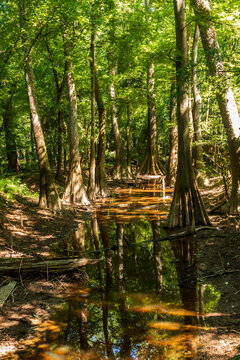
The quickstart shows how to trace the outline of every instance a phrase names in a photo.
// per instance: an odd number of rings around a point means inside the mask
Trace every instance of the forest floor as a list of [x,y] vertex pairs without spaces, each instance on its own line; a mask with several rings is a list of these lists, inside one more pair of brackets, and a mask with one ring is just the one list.
[[[206,317],[205,321],[209,328],[198,335],[199,350],[197,360],[228,360],[240,352],[240,283],[240,233],[238,229],[240,224],[240,217],[234,217],[218,215],[210,216],[213,225],[218,229],[198,231],[196,235],[200,248],[198,260],[201,265],[202,275],[221,292],[221,299],[211,316]],[[80,222],[85,221],[91,217],[92,209],[66,208],[61,213],[53,215],[51,211],[37,208],[37,202],[31,198],[21,198],[10,202],[0,193],[0,258],[13,257],[11,258],[36,256],[40,258],[52,253],[59,243],[63,241]],[[12,295],[0,309],[0,358],[10,359],[9,351],[13,352],[19,347],[23,340],[28,340],[33,336],[31,330],[49,317],[50,312],[56,303],[56,297],[61,298],[67,287],[64,279],[56,276],[49,278],[39,276],[35,278],[31,277],[27,278],[19,276],[16,287]],[[221,193],[221,189],[216,188],[203,190],[202,194],[207,208],[214,206],[213,200]],[[0,276],[0,286],[7,284],[10,279],[6,276]]]

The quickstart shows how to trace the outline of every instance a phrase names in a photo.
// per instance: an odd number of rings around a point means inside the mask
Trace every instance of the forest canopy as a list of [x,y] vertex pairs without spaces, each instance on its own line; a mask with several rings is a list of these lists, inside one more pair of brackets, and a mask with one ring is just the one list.
[[39,206],[60,209],[63,202],[87,205],[98,196],[109,195],[108,181],[133,181],[138,173],[163,177],[169,186],[176,186],[172,206],[167,224],[170,227],[209,223],[198,189],[209,183],[209,178],[218,177],[225,186],[225,211],[235,214],[238,210],[238,190],[240,177],[239,160],[239,134],[240,122],[238,112],[240,100],[239,84],[240,78],[239,22],[240,6],[237,0],[215,1],[211,3],[201,0],[182,1],[124,0],[59,1],[11,0],[0,3],[0,169],[3,179],[15,173],[30,174],[39,174]]

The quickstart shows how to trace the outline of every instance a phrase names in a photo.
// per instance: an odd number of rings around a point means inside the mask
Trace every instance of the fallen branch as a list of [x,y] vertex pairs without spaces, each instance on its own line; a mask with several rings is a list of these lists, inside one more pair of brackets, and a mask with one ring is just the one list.
[[220,276],[227,274],[233,273],[235,272],[239,272],[240,270],[240,269],[237,269],[233,270],[223,270],[216,273],[214,273],[203,277],[202,276],[200,280],[202,280],[213,277]]
[[22,272],[29,271],[34,272],[47,272],[51,271],[56,272],[63,272],[72,270],[81,267],[88,265],[93,265],[97,263],[103,259],[92,259],[72,257],[68,258],[46,258],[40,261],[39,258],[20,258],[15,259],[11,258],[7,259],[2,259],[0,262],[0,272],[4,273],[15,272]]

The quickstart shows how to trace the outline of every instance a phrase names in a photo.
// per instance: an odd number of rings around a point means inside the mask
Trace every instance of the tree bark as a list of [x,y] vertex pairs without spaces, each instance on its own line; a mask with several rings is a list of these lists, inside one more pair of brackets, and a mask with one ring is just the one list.
[[[35,87],[33,69],[31,63],[30,54],[26,60],[25,67],[25,79],[27,87],[28,98],[30,110],[30,113],[35,142],[38,160],[40,181],[40,186],[39,207],[48,207],[55,210],[61,208],[61,205],[57,190],[51,173],[45,140],[41,124],[39,112]],[[22,39],[24,45],[27,41],[26,35],[27,33],[26,6],[26,1],[22,1],[17,5],[19,6],[20,20],[20,25],[24,32]]]
[[153,175],[165,175],[165,170],[162,165],[159,158],[157,140],[157,129],[156,108],[156,104],[155,100],[156,96],[155,91],[155,81],[154,74],[155,70],[153,62],[151,63],[148,68],[147,75],[147,91],[148,113],[148,131],[147,144],[147,148],[144,160],[142,165],[140,169],[140,173],[145,173]]
[[200,33],[198,25],[196,23],[195,29],[192,48],[192,60],[193,64],[192,73],[192,90],[193,98],[194,102],[192,111],[193,123],[194,134],[193,155],[194,168],[196,176],[197,181],[199,186],[202,187],[204,182],[203,171],[204,166],[203,161],[203,151],[201,143],[202,136],[201,135],[201,120],[202,100],[201,95],[199,89],[197,85],[197,68],[198,48]]
[[62,175],[63,157],[63,142],[64,126],[64,122],[62,104],[62,97],[65,84],[66,80],[66,62],[65,60],[64,74],[61,83],[59,81],[59,77],[56,69],[54,65],[54,61],[50,47],[47,40],[45,40],[45,43],[46,47],[52,67],[52,69],[55,81],[57,97],[57,113],[58,135],[58,142],[57,147],[58,145],[57,158],[57,166],[56,179],[60,181]]
[[67,185],[63,195],[63,199],[67,202],[74,203],[78,203],[84,205],[88,205],[89,201],[87,196],[83,182],[81,166],[80,162],[79,143],[77,111],[77,99],[74,79],[73,70],[72,52],[73,46],[70,36],[70,31],[65,24],[64,39],[64,50],[66,65],[67,79],[67,83],[69,103],[69,120],[68,131],[69,135],[70,157],[70,166]]
[[91,200],[95,199],[96,193],[95,173],[96,169],[95,152],[95,91],[96,85],[95,87],[96,79],[95,73],[96,68],[95,61],[95,34],[93,29],[92,31],[91,37],[90,54],[90,60],[91,82],[91,130],[90,153],[90,159],[89,176],[88,191],[88,195]]
[[216,96],[218,103],[224,127],[226,132],[230,157],[230,161],[232,180],[232,189],[228,207],[229,212],[235,215],[238,211],[238,192],[240,177],[240,154],[239,150],[240,144],[240,120],[232,89],[231,88],[229,80],[224,65],[217,38],[216,32],[211,17],[211,9],[208,0],[190,0],[193,8],[198,20],[197,21],[200,31],[201,38],[203,46],[208,67],[214,83],[215,80],[215,86]]
[[115,159],[115,163],[113,171],[113,177],[118,180],[121,180],[125,178],[131,178],[131,174],[129,173],[126,159],[125,150],[123,145],[121,139],[118,123],[118,118],[116,100],[116,93],[115,88],[114,79],[117,73],[117,66],[114,62],[111,50],[108,54],[108,56],[110,67],[111,84],[110,87],[110,97],[112,102],[111,111],[112,128],[115,146],[115,150],[116,154]]
[[62,99],[62,97],[64,86],[66,79],[66,65],[65,68],[64,75],[61,84],[59,82],[58,75],[56,70],[54,66],[54,62],[51,51],[49,45],[47,41],[45,41],[46,46],[52,66],[53,73],[54,75],[56,88],[57,96],[57,113],[58,133],[58,137],[57,165],[56,179],[60,180],[62,175],[63,153],[63,135],[64,129],[63,120]]
[[175,80],[175,76],[173,82],[172,80],[170,95],[170,99],[169,120],[170,124],[169,133],[169,143],[170,147],[169,152],[168,166],[167,170],[166,181],[167,186],[172,186],[176,179],[177,167],[177,163],[178,141],[178,137],[176,119],[176,109]]
[[166,228],[184,227],[188,226],[192,228],[197,224],[201,224],[205,225],[210,224],[208,217],[201,199],[201,197],[195,181],[193,171],[190,153],[189,123],[188,118],[188,92],[187,49],[186,15],[185,10],[185,0],[174,0],[175,25],[176,31],[176,68],[177,90],[177,111],[178,133],[178,162],[177,175],[174,194],[168,218],[166,224]]
[[103,102],[99,86],[97,73],[95,70],[95,93],[98,110],[99,122],[99,138],[98,151],[96,165],[96,193],[104,197],[108,196],[110,193],[108,188],[106,171],[105,168],[105,163],[106,141],[106,109]]

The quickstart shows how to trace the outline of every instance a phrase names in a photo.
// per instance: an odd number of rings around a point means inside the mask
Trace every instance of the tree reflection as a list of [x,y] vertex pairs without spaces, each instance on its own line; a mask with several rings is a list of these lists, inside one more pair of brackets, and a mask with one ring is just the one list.
[[176,240],[170,242],[175,256],[176,262],[176,268],[180,290],[181,297],[184,309],[191,312],[197,314],[194,316],[184,316],[185,331],[186,337],[186,344],[191,355],[191,358],[195,358],[196,352],[196,344],[194,340],[199,323],[198,322],[197,310],[198,308],[198,301],[197,270],[196,254],[197,248],[197,244],[192,237],[188,237]]

